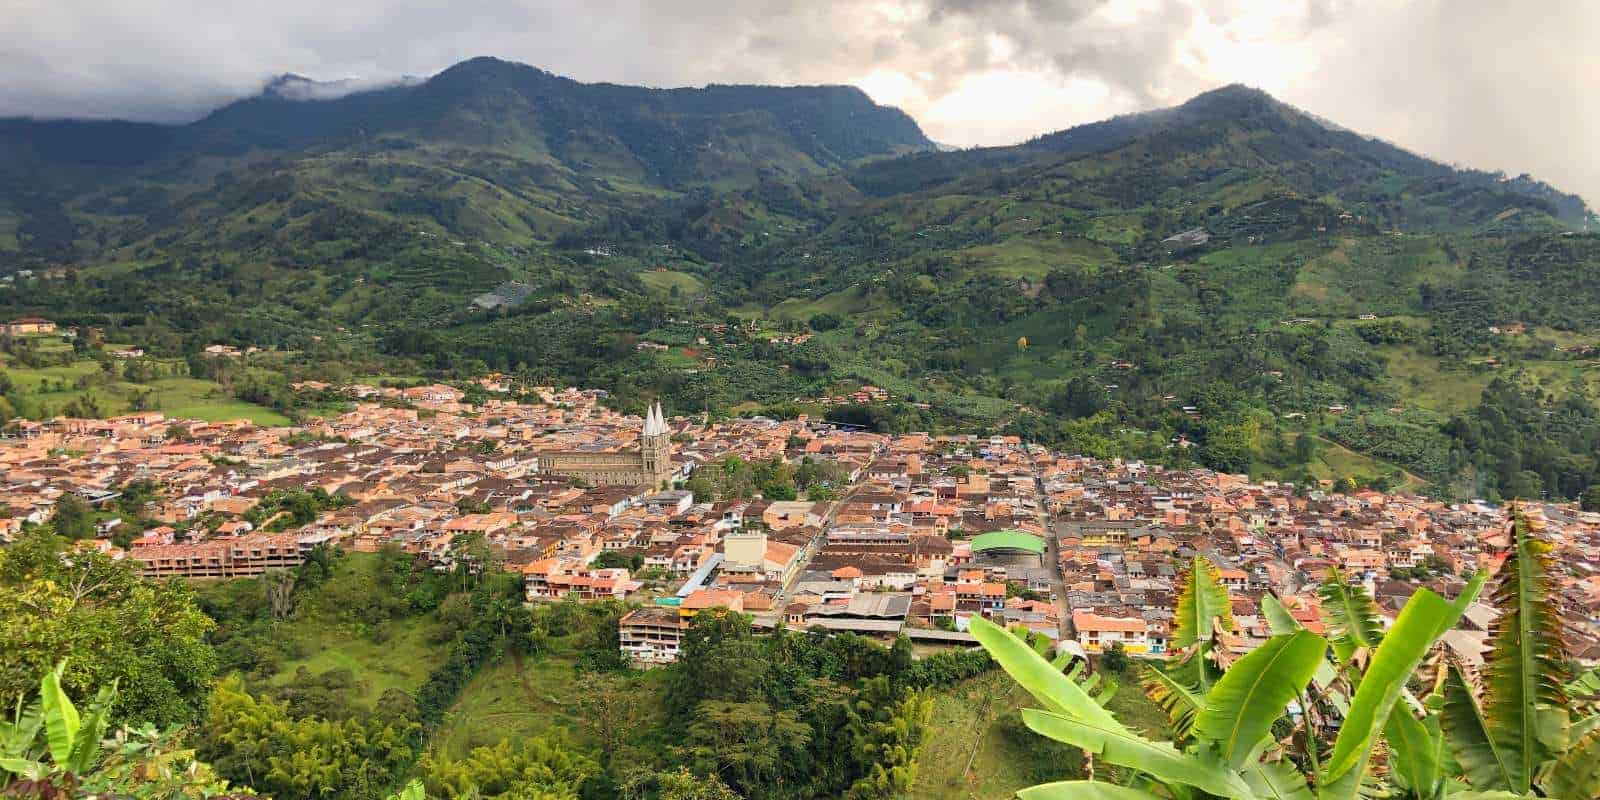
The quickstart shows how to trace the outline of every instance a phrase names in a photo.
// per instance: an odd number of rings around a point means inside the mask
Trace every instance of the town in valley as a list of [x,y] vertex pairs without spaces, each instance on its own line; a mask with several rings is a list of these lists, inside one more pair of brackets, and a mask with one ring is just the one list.
[[[1270,593],[1310,630],[1323,629],[1316,587],[1332,570],[1364,585],[1391,618],[1420,586],[1453,598],[1471,572],[1496,570],[1507,548],[1506,508],[1478,502],[1444,503],[1423,496],[1251,480],[1246,476],[1060,453],[1010,436],[879,434],[815,420],[672,415],[653,404],[644,420],[612,411],[604,392],[571,388],[513,388],[505,378],[485,378],[491,398],[472,405],[454,385],[301,387],[350,397],[350,410],[293,428],[169,418],[160,412],[16,423],[0,441],[0,536],[13,539],[69,502],[92,508],[92,531],[74,545],[137,562],[145,577],[216,581],[297,567],[318,546],[368,553],[395,547],[441,572],[468,566],[520,574],[527,603],[616,599],[634,606],[620,621],[621,654],[639,668],[676,661],[683,632],[696,614],[715,606],[750,615],[757,629],[827,630],[891,640],[903,636],[925,648],[970,647],[973,616],[1037,632],[1080,657],[1116,649],[1141,659],[1166,657],[1180,573],[1197,553],[1211,560],[1233,600],[1233,644],[1244,652],[1272,635],[1258,601]],[[1600,514],[1557,503],[1522,503],[1520,508],[1555,543],[1566,572],[1555,588],[1575,624],[1571,650],[1582,664],[1600,663]],[[1444,642],[1459,658],[1478,664],[1493,612],[1480,603]],[[758,486],[718,487],[712,478],[737,463],[773,465],[787,477],[770,498]],[[313,493],[324,501],[313,518],[293,525],[281,498]],[[119,512],[121,495],[136,485],[150,497],[134,516]]]

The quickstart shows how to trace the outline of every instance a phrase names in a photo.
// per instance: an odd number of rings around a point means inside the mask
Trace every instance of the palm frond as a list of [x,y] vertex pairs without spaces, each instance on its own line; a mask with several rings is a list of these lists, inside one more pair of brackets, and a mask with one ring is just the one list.
[[1175,741],[1181,741],[1190,737],[1197,714],[1204,706],[1203,696],[1198,693],[1197,687],[1178,678],[1155,665],[1146,663],[1140,666],[1141,684],[1146,696],[1167,714]]
[[1327,622],[1329,638],[1341,663],[1348,662],[1359,649],[1375,649],[1382,640],[1382,628],[1379,622],[1377,607],[1363,586],[1353,583],[1338,568],[1332,568],[1317,590]]
[[1512,509],[1512,548],[1502,567],[1491,600],[1502,612],[1490,628],[1490,649],[1483,670],[1483,714],[1488,724],[1488,733],[1504,759],[1511,791],[1529,792],[1543,763],[1555,759],[1566,749],[1569,723],[1565,685],[1570,679],[1565,664],[1564,623],[1553,601],[1551,545],[1539,537],[1527,517]]

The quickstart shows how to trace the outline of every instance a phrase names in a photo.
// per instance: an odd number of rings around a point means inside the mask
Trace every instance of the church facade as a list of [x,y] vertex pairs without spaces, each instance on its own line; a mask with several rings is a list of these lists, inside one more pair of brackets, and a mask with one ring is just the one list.
[[540,454],[540,473],[577,479],[593,485],[646,485],[658,488],[669,486],[672,474],[671,435],[658,402],[648,412],[638,452],[602,452],[568,451]]

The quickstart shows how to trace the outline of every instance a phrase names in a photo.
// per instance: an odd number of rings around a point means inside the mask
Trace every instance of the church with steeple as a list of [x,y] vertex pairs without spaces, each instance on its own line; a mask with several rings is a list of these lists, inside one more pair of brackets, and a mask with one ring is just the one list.
[[623,451],[583,450],[542,453],[540,459],[540,473],[579,479],[592,485],[647,485],[657,488],[669,487],[672,473],[671,433],[660,405],[656,403],[650,407],[639,440],[638,452]]

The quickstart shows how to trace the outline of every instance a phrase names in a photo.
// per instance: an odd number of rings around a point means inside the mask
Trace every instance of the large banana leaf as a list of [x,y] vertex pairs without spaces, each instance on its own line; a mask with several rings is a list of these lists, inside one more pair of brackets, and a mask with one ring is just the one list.
[[25,706],[19,697],[12,721],[0,721],[0,757],[18,759],[33,755],[32,751],[39,733],[43,726],[43,716],[37,699]]
[[69,763],[80,726],[80,715],[62,688],[60,682],[64,667],[62,663],[54,669],[45,673],[41,680],[40,697],[46,732],[46,739],[52,759],[56,764],[64,766]]
[[1588,700],[1600,699],[1600,666],[1589,670],[1579,675],[1566,685],[1565,690],[1569,696],[1575,699],[1582,698]]
[[1214,621],[1221,619],[1223,630],[1232,630],[1234,624],[1229,596],[1225,588],[1221,585],[1217,568],[1205,557],[1196,555],[1188,573],[1175,610],[1175,625],[1171,642],[1174,648],[1187,648],[1209,638],[1212,634]]
[[1126,733],[1127,729],[1109,712],[1055,666],[1011,633],[979,616],[973,616],[970,631],[994,659],[1020,685],[1050,710],[1092,723],[1104,728]]
[[1209,794],[1243,800],[1254,797],[1250,786],[1237,774],[1218,761],[1179,751],[1169,743],[1149,741],[1125,730],[1112,730],[1055,713],[1033,709],[1023,709],[1022,714],[1025,724],[1036,733],[1073,745],[1095,754],[1108,763],[1131,768],[1147,774],[1162,782],[1194,787]]
[[1355,651],[1361,648],[1376,648],[1383,636],[1376,606],[1363,587],[1351,583],[1341,570],[1333,567],[1318,588],[1323,610],[1328,618],[1329,637],[1340,663],[1347,662]]
[[94,766],[99,756],[102,741],[110,721],[111,708],[117,695],[117,685],[115,681],[111,686],[103,687],[91,703],[75,736],[69,760],[63,765],[77,776],[87,774]]
[[1403,608],[1394,625],[1373,654],[1326,765],[1324,784],[1332,783],[1354,769],[1364,770],[1372,749],[1407,681],[1433,644],[1437,634],[1453,623],[1451,606],[1436,594],[1426,589],[1419,589]]
[[1489,732],[1489,725],[1469,684],[1457,665],[1451,663],[1441,689],[1443,704],[1440,716],[1441,727],[1447,735],[1446,741],[1468,781],[1479,790],[1507,789],[1512,784],[1512,775],[1504,757]]
[[1141,672],[1145,694],[1169,716],[1174,739],[1182,741],[1190,736],[1196,716],[1204,705],[1204,697],[1198,694],[1185,683],[1152,664],[1142,664]]
[[389,796],[388,800],[426,800],[426,795],[423,783],[419,780],[413,780],[406,785],[399,793]]
[[1246,765],[1242,775],[1257,797],[1263,800],[1312,800],[1313,796],[1303,775],[1292,763],[1285,760],[1271,761],[1256,760]]
[[1391,713],[1384,728],[1385,736],[1391,751],[1390,767],[1394,782],[1420,800],[1435,800],[1443,796],[1445,775],[1443,760],[1443,738],[1437,717],[1419,720],[1406,708],[1399,708]]
[[1241,768],[1260,742],[1269,735],[1272,724],[1283,714],[1288,704],[1304,690],[1323,658],[1328,643],[1321,636],[1302,630],[1289,635],[1274,637],[1233,664],[1207,695],[1205,707],[1195,719],[1195,736],[1216,742],[1219,752],[1234,770]]
[[1483,717],[1510,779],[1509,791],[1528,793],[1542,764],[1559,756],[1566,749],[1568,732],[1567,698],[1563,686],[1569,680],[1564,663],[1560,613],[1553,603],[1554,592],[1549,579],[1551,568],[1551,545],[1534,535],[1527,520],[1513,510],[1513,547],[1502,567],[1493,600],[1502,612],[1491,629],[1491,648],[1483,670]]
[[1266,619],[1273,635],[1280,636],[1292,633],[1303,628],[1277,598],[1269,594],[1262,597],[1260,605],[1263,615]]
[[1584,738],[1590,733],[1596,730],[1600,730],[1600,713],[1596,713],[1573,721],[1571,725],[1570,736],[1575,740]]
[[1600,730],[1582,739],[1555,763],[1541,784],[1547,796],[1557,798],[1600,798]]
[[1155,795],[1136,789],[1109,783],[1087,780],[1074,780],[1039,785],[1020,790],[1015,794],[1019,800],[1160,800]]

